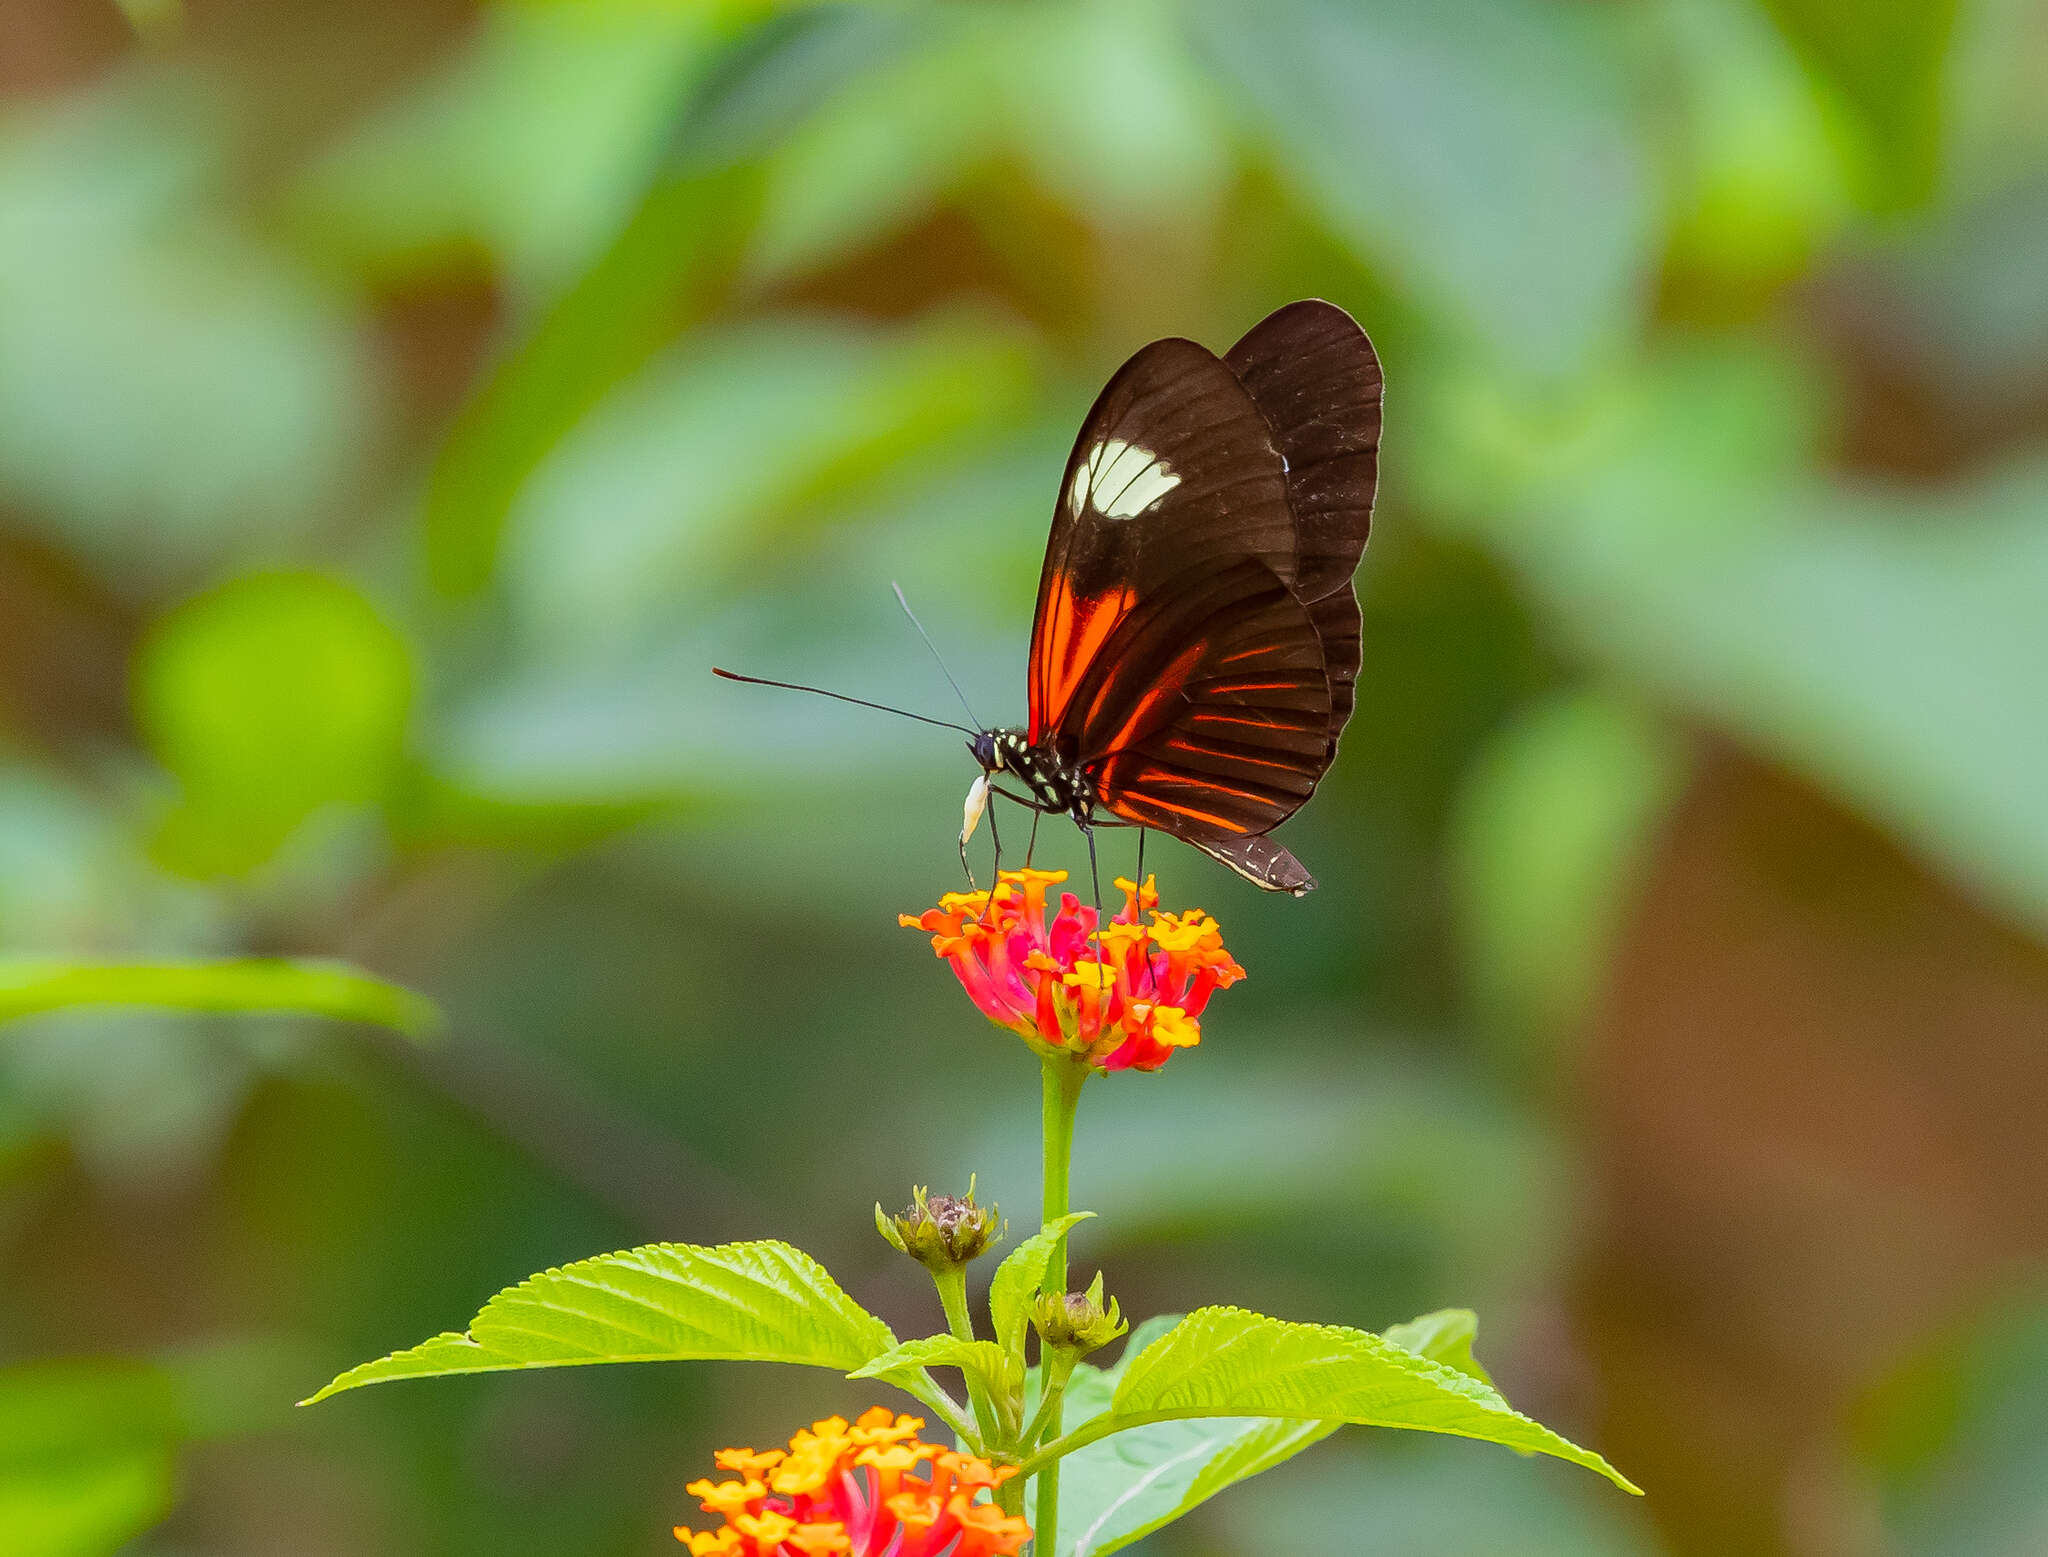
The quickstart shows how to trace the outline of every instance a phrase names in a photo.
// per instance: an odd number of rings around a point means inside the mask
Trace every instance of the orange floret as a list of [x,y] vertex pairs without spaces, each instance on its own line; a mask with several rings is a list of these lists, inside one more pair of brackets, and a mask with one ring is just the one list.
[[919,1440],[924,1421],[875,1406],[851,1425],[841,1416],[824,1419],[793,1435],[786,1451],[722,1450],[715,1458],[720,1468],[740,1473],[741,1481],[693,1481],[687,1490],[724,1523],[716,1530],[697,1533],[679,1525],[674,1533],[694,1557],[1015,1557],[1030,1537],[1030,1526],[980,1496],[1015,1475],[1015,1466],[1000,1466]]

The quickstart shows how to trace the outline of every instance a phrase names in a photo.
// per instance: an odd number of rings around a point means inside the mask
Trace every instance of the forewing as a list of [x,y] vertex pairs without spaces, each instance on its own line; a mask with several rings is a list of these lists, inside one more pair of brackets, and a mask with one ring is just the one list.
[[1305,299],[1275,311],[1243,337],[1224,359],[1256,402],[1285,461],[1288,498],[1297,533],[1296,568],[1290,583],[1307,606],[1323,649],[1332,702],[1328,741],[1331,757],[1354,703],[1354,685],[1361,663],[1360,616],[1351,580],[1368,537],[1376,489],[1384,377],[1369,338],[1344,310],[1326,302]]
[[1029,666],[1030,739],[1078,739],[1087,698],[1098,689],[1104,651],[1134,616],[1149,618],[1165,610],[1191,632],[1201,625],[1183,597],[1216,575],[1250,560],[1284,584],[1293,578],[1297,531],[1287,508],[1287,475],[1266,420],[1237,376],[1207,349],[1184,339],[1166,339],[1142,348],[1109,382],[1085,421],[1065,470],[1038,593]]

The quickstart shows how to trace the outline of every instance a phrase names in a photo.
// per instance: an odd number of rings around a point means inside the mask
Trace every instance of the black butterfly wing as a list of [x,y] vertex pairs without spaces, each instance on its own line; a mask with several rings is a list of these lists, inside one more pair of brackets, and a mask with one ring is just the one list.
[[1275,577],[1291,576],[1296,535],[1287,506],[1285,469],[1265,421],[1236,377],[1213,354],[1191,341],[1167,338],[1143,348],[1114,375],[1085,419],[1063,477],[1040,583],[1030,651],[1028,736],[1035,744],[1052,741],[1066,762],[1102,745],[1087,740],[1088,711],[1110,673],[1135,692],[1147,663],[1105,656],[1110,639],[1177,651],[1256,576],[1247,575],[1219,590],[1215,577],[1251,560]]
[[[1084,424],[1065,473],[1042,578],[1032,642],[1030,739],[1089,774],[1106,809],[1215,851],[1266,831],[1290,814],[1314,787],[1327,745],[1328,687],[1315,625],[1287,584],[1295,569],[1296,532],[1287,503],[1287,472],[1264,417],[1234,374],[1214,355],[1191,342],[1168,339],[1141,350],[1110,382]],[[1267,886],[1307,882],[1298,865]]]
[[1351,581],[1367,541],[1376,490],[1384,382],[1381,366],[1369,338],[1346,311],[1325,301],[1303,300],[1277,310],[1250,330],[1223,359],[1257,403],[1287,464],[1288,501],[1296,529],[1294,590],[1307,606],[1323,648],[1331,695],[1330,758],[1354,704],[1354,688],[1361,661],[1360,614]]
[[1268,889],[1304,892],[1315,883],[1290,853],[1262,836],[1302,805],[1333,758],[1359,666],[1359,614],[1350,581],[1369,528],[1379,429],[1379,367],[1368,340],[1343,310],[1311,301],[1288,306],[1261,323],[1222,361],[1188,340],[1164,340],[1142,350],[1111,380],[1085,422],[1065,472],[1040,587],[1032,641],[1030,738],[1091,775],[1101,804],[1118,816],[1180,836]]

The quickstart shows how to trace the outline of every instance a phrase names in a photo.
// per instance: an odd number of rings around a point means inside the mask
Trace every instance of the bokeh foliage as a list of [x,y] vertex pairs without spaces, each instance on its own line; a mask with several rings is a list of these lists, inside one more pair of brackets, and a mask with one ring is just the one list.
[[[1224,345],[1272,305],[1313,293],[1353,308],[1381,345],[1391,383],[1381,520],[1360,579],[1368,642],[1359,711],[1336,772],[1289,838],[1326,883],[1305,903],[1261,901],[1183,849],[1149,859],[1219,912],[1254,982],[1196,1058],[1088,1099],[1076,1193],[1123,1241],[1076,1239],[1135,1313],[1234,1300],[1367,1326],[1456,1301],[1481,1307],[1515,1397],[1601,1446],[1602,1379],[1574,1337],[1575,1252],[1591,1214],[1583,1051],[1668,817],[1703,762],[1732,747],[1866,821],[1948,892],[2038,947],[2048,920],[2048,16],[2034,0],[1101,0],[1046,3],[156,3],[115,10],[26,0],[0,133],[0,951],[103,965],[343,956],[435,996],[451,1026],[436,1050],[276,1014],[67,1011],[0,1031],[0,1527],[31,1557],[210,1552],[658,1552],[708,1451],[866,1398],[788,1379],[625,1370],[373,1392],[294,1418],[285,1404],[347,1363],[450,1327],[526,1272],[642,1240],[780,1236],[812,1249],[892,1322],[917,1296],[867,1229],[866,1206],[968,1172],[1027,1219],[1034,1103],[1025,1057],[975,1029],[893,916],[949,884],[964,759],[937,733],[711,680],[714,660],[946,711],[950,696],[888,598],[899,579],[987,720],[1019,717],[1023,634],[1058,462],[1103,375],[1155,334]],[[1902,1336],[1830,1422],[1818,1529],[1883,1530],[1899,1552],[2019,1554],[2043,1518],[2026,1381],[2046,1381],[2027,1247],[1983,1305]],[[1696,1552],[1682,1513],[1616,1509],[1564,1473],[1376,1444],[1369,1463],[1330,1447],[1145,1544],[1155,1550]]]

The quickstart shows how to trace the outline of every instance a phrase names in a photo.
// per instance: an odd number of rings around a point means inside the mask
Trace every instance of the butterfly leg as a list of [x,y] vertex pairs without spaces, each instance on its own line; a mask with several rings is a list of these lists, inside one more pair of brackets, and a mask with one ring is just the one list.
[[1102,922],[1102,904],[1094,827],[1084,822],[1079,825],[1087,841],[1096,915],[1094,935],[1096,957],[1100,957],[1100,934]]
[[[1140,906],[1137,912],[1142,912],[1142,895],[1145,882],[1144,857],[1148,829],[1141,825],[1138,829],[1136,872],[1135,878],[1139,891],[1138,902]],[[1153,982],[1151,971],[1152,967],[1147,949],[1148,932],[1140,937],[1139,954],[1146,968],[1148,985]]]
[[1032,820],[1025,861],[1025,869],[1031,868],[1041,813],[1035,808],[1031,812]]

